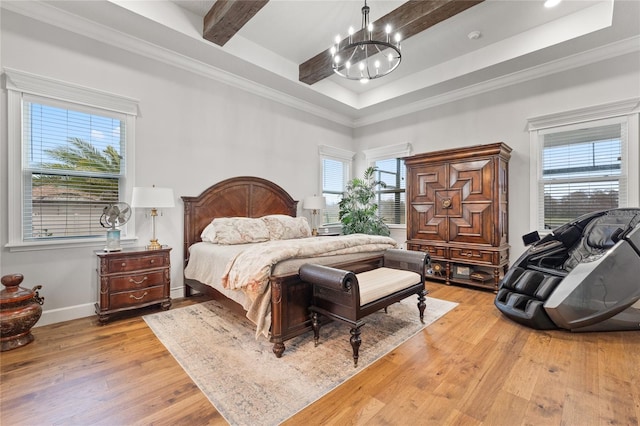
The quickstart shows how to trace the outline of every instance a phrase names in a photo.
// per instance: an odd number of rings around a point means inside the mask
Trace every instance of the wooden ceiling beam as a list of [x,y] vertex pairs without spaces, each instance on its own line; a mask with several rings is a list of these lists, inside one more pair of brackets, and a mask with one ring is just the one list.
[[[391,25],[394,33],[399,32],[405,40],[471,7],[485,0],[411,0],[374,22],[374,38],[380,40],[387,39],[383,29],[387,24]],[[334,74],[331,64],[332,58],[329,48],[299,65],[299,81],[311,85]],[[361,40],[363,36],[361,29],[353,35],[353,40]],[[346,43],[346,37],[340,44]]]
[[226,43],[260,10],[267,4],[269,0],[217,0],[204,18],[203,23],[203,37],[208,40],[222,47]]

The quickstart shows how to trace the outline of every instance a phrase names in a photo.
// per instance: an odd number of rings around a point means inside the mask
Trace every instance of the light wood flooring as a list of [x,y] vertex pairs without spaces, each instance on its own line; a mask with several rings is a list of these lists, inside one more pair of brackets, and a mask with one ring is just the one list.
[[[638,425],[640,416],[640,332],[620,332],[575,334],[563,331],[536,331],[518,325],[504,318],[493,305],[494,293],[460,287],[428,284],[430,296],[457,302],[459,306],[388,355],[289,420],[285,425],[349,425]],[[34,328],[35,341],[27,346],[0,354],[0,425],[128,425],[133,424],[182,425],[227,424],[140,318],[141,311],[100,327],[94,317]],[[203,298],[174,300],[174,308],[204,300]],[[365,329],[362,350],[366,350]]]

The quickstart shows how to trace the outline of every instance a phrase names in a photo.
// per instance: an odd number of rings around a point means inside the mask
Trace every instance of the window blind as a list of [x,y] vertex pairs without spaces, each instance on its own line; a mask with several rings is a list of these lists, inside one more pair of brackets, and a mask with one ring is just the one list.
[[342,199],[347,179],[347,164],[343,161],[326,158],[322,158],[322,193],[326,201],[326,206],[322,213],[322,220],[323,224],[335,223],[339,223],[339,203]]
[[406,206],[406,168],[402,159],[396,158],[375,161],[375,167],[377,168],[376,179],[385,183],[386,187],[380,187],[377,192],[378,215],[388,224],[405,224]]
[[622,165],[624,146],[626,142],[626,126],[620,123],[601,125],[594,123],[586,127],[564,131],[555,131],[543,135],[541,194],[544,198],[540,204],[544,206],[542,228],[552,229],[576,218],[581,215],[594,211],[619,207],[620,196],[626,191],[626,179]]
[[23,103],[22,135],[23,157],[23,239],[27,240],[87,237],[104,235],[105,229],[99,224],[104,206],[119,201],[120,188],[125,174],[125,114],[108,113],[79,105],[32,96],[25,96]]

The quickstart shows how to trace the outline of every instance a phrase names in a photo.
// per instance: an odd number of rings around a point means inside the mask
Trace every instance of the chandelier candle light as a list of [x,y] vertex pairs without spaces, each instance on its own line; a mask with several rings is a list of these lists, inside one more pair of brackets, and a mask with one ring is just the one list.
[[374,26],[369,21],[369,8],[366,2],[362,8],[362,31],[361,29],[362,40],[354,41],[354,29],[350,26],[348,39],[342,40],[339,34],[335,39],[335,45],[331,47],[332,67],[335,73],[350,80],[359,80],[363,83],[387,75],[397,68],[401,61],[400,42],[401,38],[400,34],[396,33],[392,44],[391,39],[391,25],[386,25],[385,31],[386,35],[386,41],[373,39]]
[[170,188],[159,188],[153,187],[134,187],[132,197],[132,208],[151,208],[152,228],[152,238],[146,249],[155,250],[162,248],[156,237],[156,223],[155,221],[158,214],[157,208],[171,208],[175,206],[173,190]]

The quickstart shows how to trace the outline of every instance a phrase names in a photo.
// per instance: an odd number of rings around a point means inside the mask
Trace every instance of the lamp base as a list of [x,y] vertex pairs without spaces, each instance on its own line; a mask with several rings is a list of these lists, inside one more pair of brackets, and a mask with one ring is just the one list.
[[162,248],[162,246],[158,241],[157,239],[153,239],[155,240],[150,240],[150,244],[146,247],[148,250],[157,250]]

